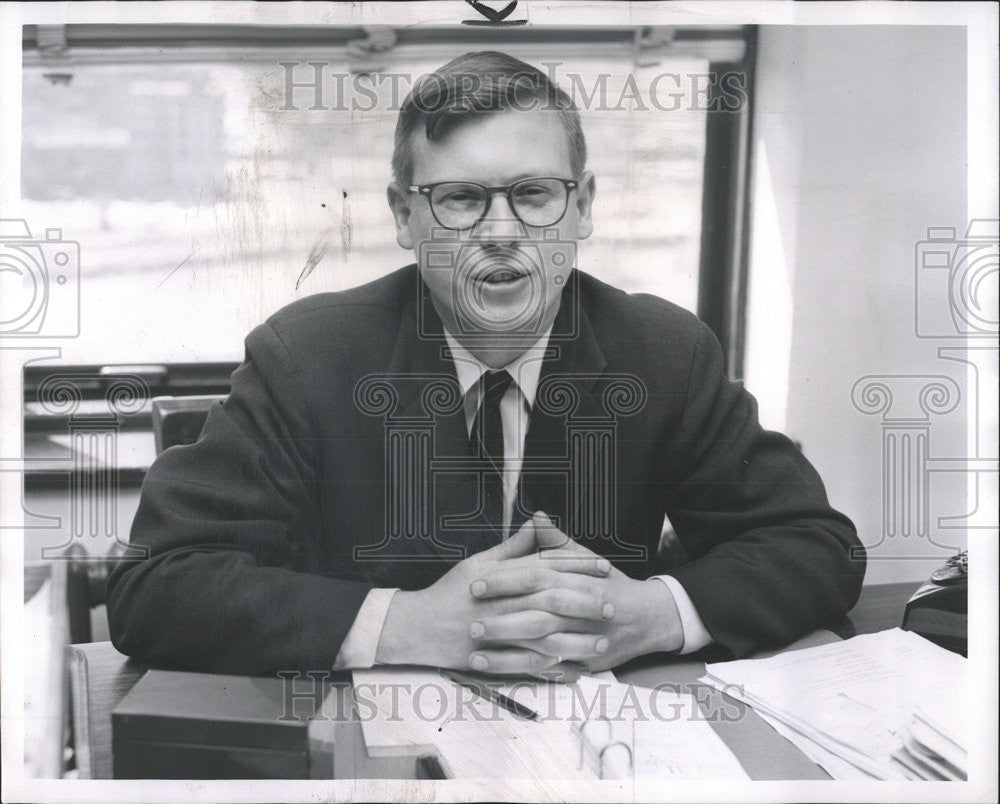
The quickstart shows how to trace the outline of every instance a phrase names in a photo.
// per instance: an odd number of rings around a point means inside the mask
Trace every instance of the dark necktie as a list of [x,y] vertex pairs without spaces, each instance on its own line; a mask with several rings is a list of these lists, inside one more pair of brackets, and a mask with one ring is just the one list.
[[501,399],[509,387],[513,378],[506,370],[485,372],[482,379],[483,391],[481,404],[474,420],[470,440],[470,446],[474,455],[483,459],[484,520],[493,528],[495,535],[488,542],[495,545],[504,539],[504,515],[503,482],[504,453],[503,430],[500,408]]

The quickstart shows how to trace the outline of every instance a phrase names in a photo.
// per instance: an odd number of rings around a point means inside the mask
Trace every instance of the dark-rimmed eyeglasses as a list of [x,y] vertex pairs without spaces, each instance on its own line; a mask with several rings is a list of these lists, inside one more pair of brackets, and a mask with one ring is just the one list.
[[490,187],[467,181],[451,181],[409,186],[410,192],[418,192],[428,200],[433,215],[438,224],[448,229],[463,230],[472,228],[484,218],[489,211],[494,193],[503,193],[506,197],[509,207],[522,223],[535,227],[553,226],[561,221],[567,209],[569,192],[579,187],[578,181],[554,177],[539,177],[520,180],[510,185]]

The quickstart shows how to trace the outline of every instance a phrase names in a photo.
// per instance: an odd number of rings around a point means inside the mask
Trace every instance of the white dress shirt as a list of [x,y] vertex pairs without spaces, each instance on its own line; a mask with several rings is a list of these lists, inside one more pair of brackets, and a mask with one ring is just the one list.
[[[552,327],[537,342],[504,368],[514,379],[499,402],[504,442],[503,489],[505,529],[510,526],[523,457],[525,437],[539,381],[544,354]],[[337,656],[334,669],[365,668],[373,666],[380,637],[392,598],[398,589],[374,588],[367,595]],[[452,353],[457,377],[464,397],[464,408],[467,430],[470,434],[480,405],[482,390],[480,379],[490,369],[466,350],[446,331],[445,336]],[[683,641],[680,653],[690,653],[708,645],[712,640],[692,602],[680,583],[670,575],[655,576],[665,584],[674,598],[682,628]]]

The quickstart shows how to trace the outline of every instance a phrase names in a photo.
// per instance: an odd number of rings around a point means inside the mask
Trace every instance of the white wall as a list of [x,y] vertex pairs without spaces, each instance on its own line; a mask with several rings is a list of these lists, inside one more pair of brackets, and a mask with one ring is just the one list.
[[[925,533],[894,516],[888,532],[883,515],[883,414],[862,412],[852,402],[852,386],[866,375],[893,375],[882,380],[894,397],[888,416],[929,419],[929,458],[966,458],[969,400],[964,366],[941,358],[937,348],[962,341],[916,337],[916,303],[947,309],[941,285],[932,288],[922,279],[916,284],[915,249],[930,227],[957,227],[961,237],[967,221],[966,136],[966,47],[963,27],[765,27],[761,31],[754,131],[754,171],[747,384],[760,401],[763,422],[797,439],[826,482],[832,503],[852,517],[869,552],[868,584],[925,578],[956,547],[966,547],[965,529],[946,530],[938,519],[967,512],[965,472],[934,471],[927,475],[928,527]],[[962,395],[954,412],[927,416],[919,406],[919,390],[931,381],[910,375],[944,375],[953,379]],[[919,478],[910,476],[908,488],[915,491]]]

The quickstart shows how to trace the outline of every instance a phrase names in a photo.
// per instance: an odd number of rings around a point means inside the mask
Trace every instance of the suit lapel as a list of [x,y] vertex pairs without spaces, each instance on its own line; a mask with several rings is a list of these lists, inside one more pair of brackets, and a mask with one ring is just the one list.
[[569,457],[570,453],[569,436],[573,421],[604,416],[599,397],[594,391],[607,366],[607,361],[596,339],[588,316],[579,301],[578,274],[573,272],[552,330],[526,437],[518,506],[525,516],[536,510],[545,511],[564,532],[571,533],[575,526],[568,508],[570,483],[580,479],[570,477]]
[[[414,449],[423,450],[418,456],[392,448],[387,451],[387,472],[392,472],[391,461],[414,460],[414,472],[424,471],[430,478],[422,487],[415,473],[403,478],[401,492],[409,502],[413,515],[419,517],[419,537],[402,541],[406,555],[418,561],[437,559],[451,563],[468,555],[471,541],[469,533],[453,521],[477,509],[478,490],[474,475],[454,466],[455,462],[469,458],[469,445],[461,390],[441,323],[422,282],[417,278],[412,303],[404,308],[388,375],[398,397],[394,419],[402,429],[413,432],[411,443]],[[391,521],[391,507],[385,513]],[[391,432],[387,431],[387,441],[392,438]]]

